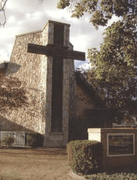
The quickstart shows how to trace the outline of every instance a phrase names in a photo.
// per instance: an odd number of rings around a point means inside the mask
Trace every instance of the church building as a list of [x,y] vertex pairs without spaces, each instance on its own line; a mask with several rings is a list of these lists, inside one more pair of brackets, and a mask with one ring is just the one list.
[[[64,23],[52,21],[49,20],[42,30],[34,32],[31,32],[19,35],[16,36],[15,41],[8,66],[4,66],[1,68],[1,72],[5,72],[5,75],[8,76],[17,77],[22,82],[22,86],[25,88],[29,95],[30,106],[13,110],[0,115],[0,131],[6,131],[27,132],[32,132],[41,134],[44,138],[43,147],[59,147],[64,146],[68,143],[69,135],[69,126],[70,120],[77,118],[84,118],[83,115],[85,109],[95,107],[94,103],[91,103],[92,101],[90,94],[84,92],[78,84],[76,78],[75,73],[74,60],[85,60],[85,53],[73,50],[73,46],[69,40],[70,25]],[[79,96],[84,93],[84,101],[80,100]],[[90,103],[87,102],[86,99],[90,99]]]

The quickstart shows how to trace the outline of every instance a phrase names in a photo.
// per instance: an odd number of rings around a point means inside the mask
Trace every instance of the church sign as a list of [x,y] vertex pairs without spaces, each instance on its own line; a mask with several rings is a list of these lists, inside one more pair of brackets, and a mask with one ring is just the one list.
[[135,134],[126,133],[122,134],[116,133],[110,133],[108,134],[107,135],[107,155],[110,156],[119,156],[134,155],[135,153]]
[[101,142],[103,148],[102,163],[102,167],[104,171],[112,170],[125,167],[132,167],[136,166],[137,158],[137,129],[135,128],[89,128],[88,131],[88,139],[96,141]]

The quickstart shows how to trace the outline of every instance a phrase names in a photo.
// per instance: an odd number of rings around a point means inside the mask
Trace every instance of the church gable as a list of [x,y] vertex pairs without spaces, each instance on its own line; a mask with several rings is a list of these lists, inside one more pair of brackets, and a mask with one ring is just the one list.
[[88,118],[90,118],[86,116],[86,111],[90,109],[99,109],[105,107],[105,105],[101,98],[99,96],[94,89],[91,84],[90,85],[84,76],[80,71],[76,71],[75,76],[76,74],[76,90],[77,94],[76,98],[77,104],[77,117],[78,117],[82,119]]
[[[74,73],[74,64],[73,57],[77,58],[81,57],[84,61],[84,53],[73,51],[73,47],[69,41],[69,29],[70,25],[62,23],[52,21],[48,21],[43,30],[35,32],[28,33],[16,36],[16,37],[10,61],[11,61],[7,70],[7,75],[14,77],[18,77],[22,84],[28,92],[28,96],[31,106],[27,107],[24,110],[23,108],[9,112],[3,115],[3,119],[5,119],[15,125],[10,128],[11,131],[20,131],[24,130],[36,132],[42,134],[44,137],[44,146],[49,147],[53,147],[64,146],[68,141],[68,127],[70,115],[70,96],[71,92],[70,87],[70,82]],[[56,85],[56,80],[54,80],[53,75],[56,79],[56,75],[55,71],[60,72],[60,70],[55,70],[53,62],[56,60],[55,68],[57,66],[59,61],[62,63],[62,67],[61,82],[63,84],[62,89],[60,105],[55,102],[54,93],[57,89],[54,85],[53,80]],[[40,55],[42,53],[28,53],[28,44],[34,44],[44,46],[50,48],[54,47],[53,54]],[[60,107],[61,120],[61,124],[59,127],[58,119],[53,127],[53,122],[55,122],[54,111],[57,108]],[[59,50],[61,54],[56,51]],[[7,126],[7,131],[9,128]],[[56,103],[56,107],[54,105]],[[60,68],[61,66],[58,66]]]

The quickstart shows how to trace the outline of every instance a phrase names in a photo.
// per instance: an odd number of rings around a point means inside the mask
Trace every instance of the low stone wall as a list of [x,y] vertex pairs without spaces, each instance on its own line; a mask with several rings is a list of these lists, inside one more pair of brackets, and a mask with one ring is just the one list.
[[91,128],[89,129],[88,130],[88,139],[91,140],[96,140],[102,143],[103,149],[103,157],[102,161],[103,169],[106,170],[110,170],[123,167],[130,166],[136,166],[137,160],[137,129],[113,129],[109,128],[104,129],[98,128]]
[[0,131],[0,142],[2,146],[2,142],[5,138],[9,137],[13,137],[14,139],[14,143],[11,145],[14,147],[24,147],[26,144],[26,139],[25,141],[26,133],[22,131]]

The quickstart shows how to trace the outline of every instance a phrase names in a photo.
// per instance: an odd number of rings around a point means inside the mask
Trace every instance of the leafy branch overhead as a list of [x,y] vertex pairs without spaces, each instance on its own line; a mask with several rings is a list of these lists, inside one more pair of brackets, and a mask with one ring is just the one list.
[[97,29],[99,25],[103,26],[107,25],[108,20],[110,20],[111,19],[113,15],[115,15],[119,17],[125,17],[126,19],[126,15],[132,15],[137,13],[137,4],[136,0],[119,0],[121,1],[115,0],[76,0],[78,1],[70,0],[60,0],[57,5],[58,8],[63,9],[67,7],[71,10],[72,16],[73,17],[79,18],[83,16],[85,14],[91,14],[90,21]]
[[[94,67],[91,72],[90,76],[92,77],[92,82],[97,89],[97,90],[101,92],[103,97],[107,100],[108,106],[116,107],[121,108],[121,107],[126,108],[130,104],[137,104],[137,50],[136,52],[137,46],[137,1],[126,1],[131,4],[132,4],[131,9],[129,8],[129,4],[127,4],[127,9],[119,21],[115,22],[110,26],[105,29],[104,35],[105,35],[103,44],[100,45],[100,50],[94,49],[89,49],[88,56],[91,62]],[[120,9],[126,9],[124,2]],[[131,106],[132,109],[135,106]]]

